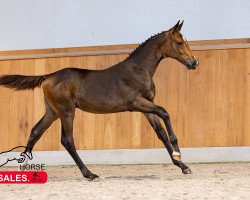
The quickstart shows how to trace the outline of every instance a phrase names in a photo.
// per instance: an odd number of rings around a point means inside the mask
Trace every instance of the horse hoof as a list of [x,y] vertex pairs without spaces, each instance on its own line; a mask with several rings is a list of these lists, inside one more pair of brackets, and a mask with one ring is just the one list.
[[181,161],[181,154],[178,152],[174,151],[172,154],[173,159],[179,161]]
[[101,182],[101,178],[99,177],[96,178],[90,181],[95,182]]
[[188,168],[185,169],[181,172],[184,174],[192,174],[192,171]]
[[95,174],[90,174],[88,178],[89,178],[90,181],[94,181],[95,179],[99,178],[99,176]]

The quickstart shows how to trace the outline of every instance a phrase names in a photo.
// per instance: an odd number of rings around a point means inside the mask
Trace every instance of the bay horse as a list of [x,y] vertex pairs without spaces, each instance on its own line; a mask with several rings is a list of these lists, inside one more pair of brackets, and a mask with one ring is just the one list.
[[[79,168],[83,176],[91,180],[93,180],[99,176],[90,172],[84,164],[78,155],[74,144],[73,133],[73,123],[76,107],[87,112],[103,114],[129,111],[132,112],[140,112],[144,114],[155,131],[158,137],[164,144],[174,164],[180,168],[184,174],[189,174],[193,172],[181,161],[181,155],[176,136],[171,126],[169,114],[164,108],[154,103],[155,93],[155,86],[152,78],[161,60],[169,57],[177,60],[183,64],[189,69],[196,69],[199,63],[193,54],[187,42],[180,32],[183,22],[178,21],[176,25],[167,31],[164,31],[149,38],[135,49],[125,60],[106,69],[102,70],[91,70],[76,68],[66,68],[53,73],[39,76],[7,75],[0,76],[0,85],[17,90],[32,90],[36,87],[42,86],[44,94],[44,99],[46,110],[44,115],[36,125],[32,128],[25,152],[31,152],[36,143],[55,120],[60,119],[61,123],[61,143],[72,157]],[[159,118],[163,119],[168,135],[160,122]]]

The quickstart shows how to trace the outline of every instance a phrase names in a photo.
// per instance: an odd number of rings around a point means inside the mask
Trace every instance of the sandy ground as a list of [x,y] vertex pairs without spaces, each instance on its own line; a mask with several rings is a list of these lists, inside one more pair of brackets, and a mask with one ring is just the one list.
[[204,199],[224,199],[228,200],[235,199],[250,199],[250,163],[229,163],[219,164],[188,164],[193,171],[193,175],[183,175],[179,169],[172,165],[102,165],[88,166],[93,172],[101,176],[99,182],[88,181],[82,177],[77,167],[73,166],[49,167],[45,167],[48,173],[49,179],[47,183],[43,185],[0,185],[0,200],[10,199],[12,200],[19,199],[31,200],[39,199],[54,200],[68,199],[66,200],[77,199],[91,200],[108,199],[112,200],[121,199],[145,200],[148,199],[188,200],[197,199],[199,200]]

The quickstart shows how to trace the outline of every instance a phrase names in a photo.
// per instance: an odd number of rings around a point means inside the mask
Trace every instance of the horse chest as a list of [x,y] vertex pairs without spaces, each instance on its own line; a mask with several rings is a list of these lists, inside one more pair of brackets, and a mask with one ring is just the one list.
[[148,74],[144,72],[142,73],[143,72],[137,73],[139,72],[135,73],[132,76],[128,78],[123,78],[121,82],[121,89],[125,87],[129,89],[127,90],[123,90],[128,94],[138,94],[151,101],[154,99],[155,95],[155,86],[152,79],[149,74]]

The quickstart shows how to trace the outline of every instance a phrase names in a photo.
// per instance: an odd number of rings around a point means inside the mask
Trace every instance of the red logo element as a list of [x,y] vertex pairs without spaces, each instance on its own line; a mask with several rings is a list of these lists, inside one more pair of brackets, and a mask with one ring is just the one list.
[[0,184],[43,184],[47,182],[48,177],[46,172],[44,171],[0,171]]

